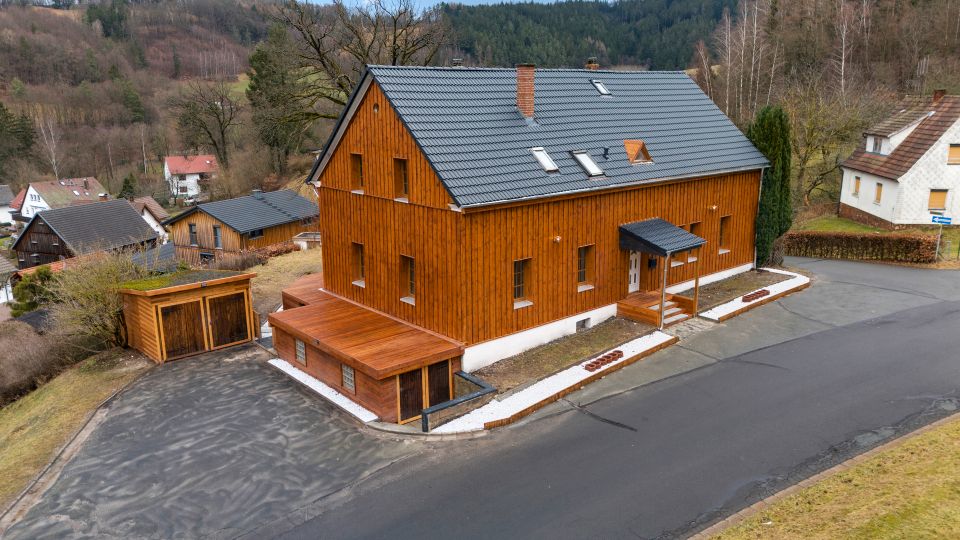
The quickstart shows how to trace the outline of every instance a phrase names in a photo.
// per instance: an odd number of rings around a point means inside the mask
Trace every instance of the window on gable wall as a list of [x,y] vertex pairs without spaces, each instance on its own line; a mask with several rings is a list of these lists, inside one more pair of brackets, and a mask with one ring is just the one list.
[[363,244],[357,243],[352,243],[353,259],[353,283],[362,286],[365,282],[365,271],[364,248]]
[[416,290],[415,279],[415,260],[411,257],[405,256],[401,256],[401,267],[400,280],[401,300],[407,303],[414,304]]
[[188,226],[189,237],[189,241],[190,245],[194,246],[198,245],[197,230],[197,226],[193,223],[189,223]]
[[409,195],[409,184],[407,160],[403,158],[394,158],[394,180],[395,198],[400,199],[407,199]]
[[351,190],[358,191],[362,191],[364,188],[364,176],[362,155],[357,153],[351,153],[350,158]]
[[875,195],[874,204],[880,204],[882,199],[883,184],[877,181],[875,188]]
[[218,225],[214,225],[213,227],[214,247],[217,249],[222,249],[222,240],[221,227]]
[[929,212],[942,214],[946,208],[946,202],[948,190],[944,189],[931,189],[929,194],[928,203],[928,208]]
[[948,151],[948,164],[955,165],[960,165],[960,144],[950,144]]
[[860,192],[861,182],[861,177],[857,176],[854,177],[853,190],[852,194],[854,197],[858,197]]

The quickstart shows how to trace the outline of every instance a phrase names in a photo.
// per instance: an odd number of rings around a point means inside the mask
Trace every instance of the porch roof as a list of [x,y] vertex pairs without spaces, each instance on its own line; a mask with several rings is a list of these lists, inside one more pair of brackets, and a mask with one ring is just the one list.
[[706,241],[702,238],[659,218],[655,218],[626,224],[619,226],[620,247],[625,250],[638,251],[660,256],[692,250],[703,245]]
[[460,355],[464,352],[462,345],[455,341],[373,310],[322,290],[317,290],[309,295],[309,305],[269,314],[270,325],[284,331],[346,364],[378,380]]

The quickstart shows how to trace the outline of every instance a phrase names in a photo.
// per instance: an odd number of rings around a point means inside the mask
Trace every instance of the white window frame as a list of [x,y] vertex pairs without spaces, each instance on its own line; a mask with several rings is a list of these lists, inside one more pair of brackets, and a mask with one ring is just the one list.
[[559,168],[543,147],[535,147],[530,149],[531,152],[535,158],[546,172],[558,172]]
[[592,86],[593,85],[600,95],[604,96],[608,96],[612,95],[611,91],[608,89],[603,81],[595,79],[594,78],[591,82]]
[[574,158],[590,177],[595,177],[604,175],[604,171],[596,163],[586,151],[579,150],[570,152]]

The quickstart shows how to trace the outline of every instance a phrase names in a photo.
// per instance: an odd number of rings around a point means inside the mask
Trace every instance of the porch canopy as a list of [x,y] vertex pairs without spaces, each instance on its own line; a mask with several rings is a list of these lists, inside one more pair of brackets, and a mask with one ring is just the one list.
[[619,226],[620,235],[619,236],[621,249],[642,252],[662,257],[675,253],[688,251],[699,247],[706,243],[704,239],[670,223],[660,218],[655,218],[626,224]]
[[[658,312],[659,328],[663,329],[665,320],[664,308],[667,294],[668,274],[671,256],[676,253],[686,252],[700,247],[707,242],[702,238],[659,218],[655,218],[626,224],[619,226],[620,249],[647,253],[664,259],[662,266],[660,285],[660,300]],[[698,257],[695,264],[694,293],[692,315],[696,316],[698,311],[700,266]]]

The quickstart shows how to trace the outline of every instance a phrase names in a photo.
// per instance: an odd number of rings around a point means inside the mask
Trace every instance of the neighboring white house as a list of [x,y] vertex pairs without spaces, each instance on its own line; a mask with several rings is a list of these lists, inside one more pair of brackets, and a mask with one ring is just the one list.
[[840,216],[883,227],[917,224],[930,224],[933,214],[960,218],[960,96],[949,96],[938,90],[932,97],[907,96],[889,117],[866,132],[864,146],[856,150],[841,166],[842,174]]
[[164,176],[170,188],[171,196],[179,198],[194,198],[201,194],[206,189],[205,182],[215,178],[218,168],[216,157],[212,155],[198,155],[196,156],[167,156],[164,160]]
[[9,185],[0,185],[0,224],[9,223],[13,223],[12,215],[13,211],[11,205],[15,197],[15,196]]
[[169,236],[162,222],[170,217],[169,215],[158,202],[151,197],[147,196],[133,199],[131,203],[153,230],[157,232],[160,244],[167,243]]
[[93,177],[63,179],[58,181],[33,182],[28,185],[19,213],[23,221],[28,221],[37,213],[45,210],[56,209],[79,204],[106,200],[110,198],[104,187]]

